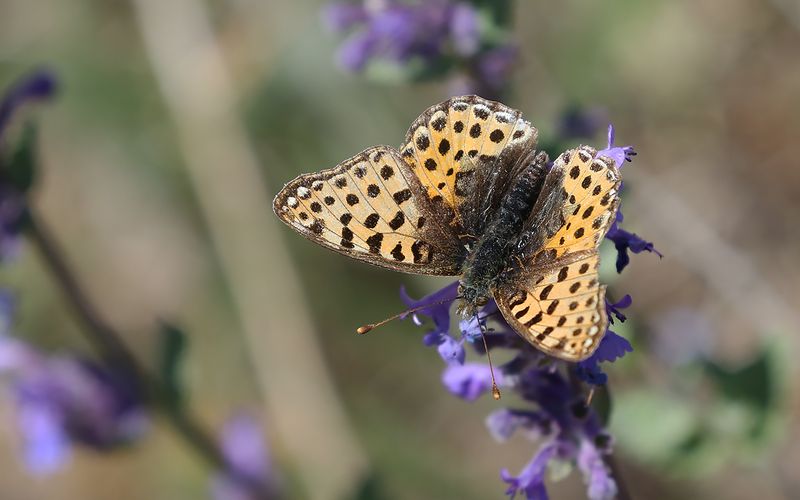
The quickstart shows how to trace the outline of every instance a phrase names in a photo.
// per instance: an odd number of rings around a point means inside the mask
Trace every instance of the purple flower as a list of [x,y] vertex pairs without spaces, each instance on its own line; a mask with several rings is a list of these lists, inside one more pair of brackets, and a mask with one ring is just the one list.
[[261,427],[255,418],[247,414],[240,414],[231,418],[224,424],[220,438],[220,444],[223,454],[228,466],[228,471],[220,471],[215,475],[211,486],[213,500],[255,500],[264,496],[256,493],[255,488],[271,496],[275,487],[271,459]]
[[348,36],[339,48],[337,59],[340,66],[351,72],[364,72],[372,62],[388,63],[401,71],[391,73],[409,79],[418,79],[451,74],[465,93],[477,93],[492,97],[505,87],[517,60],[517,50],[513,44],[500,45],[498,33],[505,29],[499,25],[483,31],[481,15],[472,2],[453,0],[429,0],[414,2],[392,0],[366,1],[353,3],[333,2],[323,10],[323,22],[332,32],[347,32]]
[[453,43],[456,53],[462,56],[470,56],[478,51],[480,43],[480,22],[478,14],[473,6],[465,3],[459,3],[452,7],[450,22],[450,31]]
[[444,49],[453,9],[448,2],[436,0],[414,5],[388,0],[370,7],[366,7],[352,4],[334,3],[327,8],[324,15],[327,25],[337,30],[356,30],[341,47],[338,58],[341,65],[350,71],[361,72],[372,59],[384,59],[401,65],[414,57],[431,60],[441,55]]
[[6,262],[17,255],[20,244],[18,236],[21,228],[25,210],[24,196],[7,181],[4,163],[4,135],[14,114],[26,104],[47,98],[55,94],[56,84],[53,75],[46,71],[39,70],[15,82],[0,98],[0,262]]
[[142,435],[146,428],[147,420],[136,388],[128,377],[96,362],[64,355],[48,356],[3,332],[0,336],[0,374],[7,378],[15,397],[17,421],[22,438],[26,464],[33,473],[49,473],[63,464],[68,457],[71,443],[78,443],[100,450],[126,443]]
[[[473,401],[479,398],[483,394],[491,391],[492,385],[491,373],[488,365],[481,363],[464,363],[463,365],[455,364],[450,364],[444,371],[442,375],[442,381],[444,386],[453,394],[468,401]],[[501,373],[496,373],[497,383],[499,387],[503,387],[507,384]]]
[[607,122],[605,112],[599,108],[584,109],[579,107],[573,107],[564,112],[561,117],[558,128],[558,137],[560,142],[583,138],[593,138],[601,126],[601,123]]
[[612,477],[609,469],[603,460],[601,452],[590,440],[583,439],[580,444],[577,459],[577,464],[583,475],[585,483],[587,484],[587,492],[589,500],[612,500],[617,497],[618,489],[616,483]]
[[610,303],[606,297],[606,309],[609,320],[612,325],[614,322],[614,317],[621,322],[623,322],[627,319],[625,315],[621,312],[621,309],[625,309],[629,307],[632,303],[632,297],[626,294],[622,299],[615,303]]
[[544,475],[546,471],[547,465],[554,456],[556,452],[556,446],[552,443],[542,446],[530,462],[526,465],[518,476],[511,476],[507,469],[501,469],[501,479],[509,485],[506,494],[513,500],[519,492],[525,495],[526,500],[547,500],[548,496],[544,483]]
[[625,161],[632,162],[632,157],[637,155],[632,146],[618,147],[614,146],[615,136],[615,130],[611,123],[608,127],[608,143],[606,148],[598,151],[597,156],[605,156],[612,159],[618,168],[622,167]]
[[359,24],[368,20],[368,14],[366,9],[363,5],[343,2],[338,2],[330,4],[323,8],[322,16],[323,22],[331,31],[340,32],[344,32],[353,28]]
[[502,442],[507,440],[513,435],[516,430],[521,429],[525,430],[527,436],[533,439],[550,434],[551,430],[551,421],[546,415],[539,411],[523,410],[515,410],[504,408],[491,413],[487,418],[485,423],[491,435],[498,441]]
[[703,359],[711,354],[715,345],[715,330],[711,320],[699,310],[688,307],[679,307],[667,311],[659,315],[652,321],[651,328],[652,334],[647,337],[653,344],[652,351],[663,361],[672,365],[680,365],[689,363],[698,359]]
[[0,141],[14,113],[25,104],[51,97],[55,93],[57,86],[54,75],[48,71],[44,70],[38,70],[19,80],[8,89],[0,100]]
[[583,380],[588,383],[595,385],[602,385],[607,383],[607,377],[599,367],[599,362],[612,362],[622,357],[628,352],[632,352],[633,349],[629,341],[610,330],[608,330],[594,353],[587,359],[577,363],[576,375]]
[[657,254],[660,258],[664,256],[659,251],[655,249],[654,244],[643,239],[637,235],[629,232],[620,228],[619,224],[621,212],[618,212],[618,218],[612,225],[605,237],[614,243],[617,253],[616,268],[617,272],[621,272],[630,262],[629,250],[636,254],[646,251]]
[[519,55],[519,49],[514,45],[508,44],[490,50],[481,55],[476,65],[476,72],[477,78],[481,85],[491,92],[498,92],[506,85],[510,78],[512,71],[517,66]]
[[10,186],[5,185],[0,181],[0,263],[7,262],[15,258],[18,254],[21,243],[19,236],[25,211],[25,206],[24,197]]

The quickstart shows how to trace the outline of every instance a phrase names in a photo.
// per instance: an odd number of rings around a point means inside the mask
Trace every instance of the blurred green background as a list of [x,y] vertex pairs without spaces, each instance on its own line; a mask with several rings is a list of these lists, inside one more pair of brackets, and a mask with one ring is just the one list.
[[[234,0],[196,1],[0,0],[0,89],[30,69],[45,65],[56,72],[63,86],[57,101],[37,109],[41,130],[41,179],[33,197],[96,303],[145,363],[154,358],[157,319],[179,322],[189,333],[189,355],[184,368],[192,406],[212,429],[241,407],[261,414],[283,483],[293,498],[343,498],[367,477],[375,499],[482,499],[503,497],[498,469],[520,470],[538,445],[523,439],[497,445],[484,429],[484,417],[498,405],[486,399],[471,405],[446,394],[439,381],[442,365],[434,351],[421,346],[422,331],[400,321],[371,336],[357,337],[353,328],[398,312],[401,283],[416,297],[446,284],[445,280],[400,275],[354,262],[308,243],[280,224],[271,212],[271,198],[285,182],[301,173],[327,168],[373,144],[399,145],[410,122],[427,107],[449,97],[446,82],[382,86],[344,72],[333,63],[338,37],[320,28],[320,2]],[[800,499],[800,409],[795,367],[800,297],[800,161],[800,5],[794,0],[658,0],[572,1],[515,3],[514,33],[522,54],[507,103],[520,110],[544,133],[553,132],[562,110],[574,105],[603,108],[616,127],[618,144],[634,144],[640,156],[625,168],[625,228],[653,241],[665,257],[638,255],[621,278],[609,273],[612,297],[634,296],[629,322],[620,331],[638,348],[632,357],[609,368],[615,403],[611,419],[623,472],[635,498]],[[0,404],[0,497],[12,499],[205,499],[209,471],[157,420],[146,440],[107,456],[80,450],[66,469],[49,478],[33,478],[21,467],[10,407]],[[20,294],[17,334],[48,348],[91,352],[35,253],[25,251],[15,264],[0,267],[0,281]],[[659,341],[693,345],[692,328],[660,327],[675,310],[688,310],[707,321],[708,360],[675,364],[658,358]],[[584,498],[579,476],[552,485],[552,498]],[[602,132],[593,145],[605,145]]]

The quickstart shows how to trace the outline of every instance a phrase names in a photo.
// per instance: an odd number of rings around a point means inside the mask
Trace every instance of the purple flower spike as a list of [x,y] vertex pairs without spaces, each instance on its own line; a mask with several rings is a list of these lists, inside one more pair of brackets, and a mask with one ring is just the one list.
[[541,447],[537,453],[533,458],[525,467],[517,477],[512,477],[506,469],[501,470],[501,479],[509,485],[506,494],[513,500],[519,492],[525,495],[525,500],[547,500],[548,498],[544,483],[544,476],[548,462],[552,459],[556,452],[557,448],[552,442]]
[[19,109],[24,104],[51,97],[55,93],[57,86],[56,80],[53,74],[46,70],[38,70],[16,82],[5,94],[0,101],[0,139],[2,139],[3,133],[15,111]]

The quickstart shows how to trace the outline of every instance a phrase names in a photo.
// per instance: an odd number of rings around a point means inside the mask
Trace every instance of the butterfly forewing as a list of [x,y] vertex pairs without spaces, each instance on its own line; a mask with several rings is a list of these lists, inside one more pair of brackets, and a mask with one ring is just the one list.
[[547,240],[539,252],[550,259],[574,252],[597,248],[614,219],[618,202],[618,195],[621,179],[617,168],[611,159],[597,156],[596,150],[583,145],[582,147],[563,153],[554,163],[552,175],[560,174],[563,179],[560,194],[562,201],[561,207],[562,224],[558,231]]
[[550,355],[570,361],[579,361],[591,355],[597,347],[607,327],[607,317],[605,309],[605,287],[599,284],[598,276],[599,256],[597,251],[584,251],[561,259],[549,266],[535,270],[531,275],[520,281],[502,287],[494,294],[498,307],[511,326],[524,338],[538,348]]
[[286,185],[275,198],[274,210],[282,220],[306,237],[326,247],[358,259],[399,271],[420,274],[453,275],[459,274],[465,251],[448,230],[438,221],[437,213],[431,210],[428,200],[422,193],[422,187],[408,166],[393,148],[380,146],[369,149],[331,169],[300,176]]
[[486,169],[496,171],[498,177],[506,177],[514,162],[510,155],[504,155],[501,162],[501,154],[512,149],[530,148],[536,143],[537,131],[514,110],[496,102],[486,100],[476,96],[458,97],[429,108],[413,123],[400,150],[404,158],[413,169],[423,186],[428,197],[436,203],[444,203],[450,210],[455,221],[463,228],[474,226],[473,221],[464,220],[464,215],[460,209],[465,200],[476,195],[477,186],[469,181],[477,169]]

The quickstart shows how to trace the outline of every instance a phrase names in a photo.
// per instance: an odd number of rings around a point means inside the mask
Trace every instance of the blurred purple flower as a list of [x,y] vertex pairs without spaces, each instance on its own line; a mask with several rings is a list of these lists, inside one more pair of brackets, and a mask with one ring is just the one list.
[[64,355],[52,356],[45,355],[22,341],[11,336],[7,330],[0,333],[0,375],[7,379],[15,396],[17,420],[23,443],[23,454],[27,467],[34,473],[49,473],[62,465],[69,455],[71,443],[78,443],[100,450],[109,449],[141,436],[146,428],[147,421],[137,389],[129,378],[93,361]]
[[19,235],[25,211],[24,197],[7,182],[4,171],[4,136],[14,114],[25,104],[48,98],[56,92],[56,84],[54,76],[45,70],[40,70],[30,74],[14,83],[0,98],[0,263],[10,260],[17,255],[20,246]]
[[616,483],[611,476],[609,468],[604,462],[600,451],[595,444],[584,438],[580,443],[577,458],[577,465],[583,474],[585,483],[587,484],[587,495],[590,500],[613,500],[619,491]]
[[651,323],[652,334],[647,337],[653,344],[652,351],[663,361],[672,365],[680,365],[689,363],[696,360],[706,358],[712,354],[715,344],[715,329],[710,319],[699,310],[688,307],[679,307],[667,311],[657,316]]
[[322,14],[323,22],[332,31],[349,34],[338,50],[337,60],[340,66],[351,72],[363,72],[372,61],[385,61],[409,70],[406,77],[419,78],[435,75],[451,74],[460,94],[475,93],[494,98],[506,85],[517,60],[517,48],[510,43],[499,45],[497,41],[483,36],[481,15],[472,2],[455,0],[428,0],[413,2],[395,0],[365,1],[359,2],[333,2],[325,7]]
[[519,50],[515,45],[509,44],[494,48],[482,54],[476,65],[476,73],[478,81],[486,90],[486,92],[498,92],[506,85],[510,78],[513,70],[517,66],[519,55]]
[[3,135],[14,113],[25,104],[39,100],[48,98],[54,95],[57,89],[57,83],[53,74],[46,70],[37,70],[14,83],[0,98],[0,146],[2,142]]
[[555,454],[556,450],[555,444],[550,443],[541,447],[534,457],[523,469],[517,477],[511,476],[507,469],[501,469],[501,479],[509,485],[506,494],[513,500],[519,492],[523,494],[527,500],[547,500],[548,496],[544,483],[544,476],[549,462]]
[[392,0],[366,5],[340,2],[332,3],[325,8],[323,18],[328,26],[337,31],[354,31],[341,47],[339,54],[339,62],[346,69],[356,72],[362,71],[370,59],[385,59],[401,64],[416,56],[432,59],[440,55],[443,51],[453,12],[450,2],[434,0],[416,5],[402,3]]
[[594,137],[602,125],[607,122],[606,113],[600,108],[590,108],[586,109],[576,106],[568,109],[562,114],[558,126],[557,134],[559,142],[568,141],[574,139],[590,139]]
[[25,212],[25,208],[24,197],[14,189],[0,182],[0,263],[8,262],[13,259],[18,255],[21,244],[19,236]]
[[478,51],[480,43],[480,22],[478,14],[472,5],[464,3],[457,3],[452,8],[450,19],[450,31],[456,53],[462,56],[470,56],[474,54]]
[[[220,437],[220,445],[229,470],[218,472],[214,478],[211,487],[213,500],[254,500],[263,498],[265,492],[268,497],[274,496],[275,488],[271,459],[260,424],[253,416],[242,413],[231,418],[224,424]],[[256,493],[253,488],[258,488],[263,493]]]

